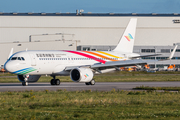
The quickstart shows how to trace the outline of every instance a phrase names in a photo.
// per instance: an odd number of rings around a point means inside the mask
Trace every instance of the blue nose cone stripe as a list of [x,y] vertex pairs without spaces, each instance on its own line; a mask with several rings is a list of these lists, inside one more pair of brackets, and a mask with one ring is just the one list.
[[17,74],[22,74],[20,75],[25,74],[26,74],[33,71],[37,70],[37,69],[31,67],[27,68],[26,68],[18,70],[12,73]]
[[7,58],[9,59],[5,62],[4,67],[5,70],[8,71],[6,68],[6,65],[11,59],[14,55],[21,52],[22,51],[18,52],[17,52],[10,56],[10,58]]

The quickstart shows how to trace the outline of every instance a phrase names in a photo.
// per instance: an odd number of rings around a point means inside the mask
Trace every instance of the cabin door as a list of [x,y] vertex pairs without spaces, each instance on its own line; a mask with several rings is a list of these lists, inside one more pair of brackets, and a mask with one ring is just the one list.
[[34,54],[30,54],[31,62],[31,66],[36,66],[36,59]]

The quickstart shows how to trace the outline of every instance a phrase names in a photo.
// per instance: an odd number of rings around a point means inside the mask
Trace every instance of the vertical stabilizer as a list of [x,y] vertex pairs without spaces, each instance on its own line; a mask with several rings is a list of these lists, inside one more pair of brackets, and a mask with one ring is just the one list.
[[132,53],[133,51],[134,42],[135,38],[136,27],[137,23],[137,18],[131,18],[129,23],[124,33],[115,49],[113,51],[123,52],[128,53]]

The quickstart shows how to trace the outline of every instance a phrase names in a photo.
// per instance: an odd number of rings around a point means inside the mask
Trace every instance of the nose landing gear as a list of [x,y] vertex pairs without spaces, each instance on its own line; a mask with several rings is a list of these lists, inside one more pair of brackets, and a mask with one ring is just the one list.
[[25,75],[24,77],[24,81],[22,83],[23,86],[28,86],[28,81],[27,83],[29,76],[30,75]]
[[22,82],[23,87],[24,86],[28,86],[28,82]]

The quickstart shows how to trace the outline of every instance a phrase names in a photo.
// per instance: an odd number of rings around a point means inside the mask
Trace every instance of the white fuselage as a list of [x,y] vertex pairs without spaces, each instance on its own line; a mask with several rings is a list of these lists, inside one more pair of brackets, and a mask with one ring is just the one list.
[[66,69],[64,68],[76,66],[81,66],[97,64],[104,64],[107,62],[111,61],[115,61],[128,60],[130,57],[139,56],[139,54],[131,53],[120,53],[112,51],[63,51],[22,51],[14,54],[10,57],[8,61],[4,65],[6,70],[12,73],[20,75],[41,75],[45,74],[52,75],[67,75],[70,73],[64,70]]

